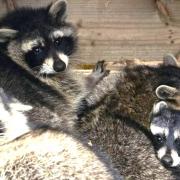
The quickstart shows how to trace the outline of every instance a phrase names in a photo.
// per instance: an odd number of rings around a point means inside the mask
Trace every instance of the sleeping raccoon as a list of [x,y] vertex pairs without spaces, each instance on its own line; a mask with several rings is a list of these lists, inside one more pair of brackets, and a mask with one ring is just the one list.
[[180,175],[180,138],[179,134],[180,128],[180,111],[178,110],[171,109],[165,101],[161,101],[154,105],[154,106],[151,117],[151,123],[150,127],[153,138],[154,146],[157,157],[164,166],[170,170],[175,174]]
[[[84,98],[102,78],[108,74],[108,71],[104,70],[104,61],[99,62],[95,68],[95,71],[83,81],[82,79],[76,79],[74,74],[71,73],[68,65],[74,62],[69,62],[69,58],[74,52],[77,46],[77,41],[76,30],[72,24],[66,22],[67,10],[67,5],[65,1],[58,0],[46,7],[37,9],[27,8],[18,9],[6,15],[0,21],[0,86],[5,91],[7,95],[15,99],[24,105],[31,106],[31,109],[25,113],[26,119],[24,126],[19,127],[20,132],[26,132],[37,127],[46,126],[54,128],[73,131],[75,119],[77,119],[76,111],[76,104],[80,101],[83,96]],[[25,130],[20,128],[26,126]],[[17,128],[13,130],[17,133]],[[17,136],[9,138],[12,139]]]

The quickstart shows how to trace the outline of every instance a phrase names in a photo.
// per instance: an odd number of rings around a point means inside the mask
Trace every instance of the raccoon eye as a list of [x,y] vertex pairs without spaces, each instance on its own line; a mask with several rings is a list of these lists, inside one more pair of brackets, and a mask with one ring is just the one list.
[[175,145],[179,148],[180,148],[180,138],[177,138],[175,141]]
[[67,55],[68,55],[72,54],[75,48],[75,39],[74,41],[73,37],[69,37],[63,36],[65,37],[56,38],[58,39],[54,40],[54,44],[57,49],[58,50],[59,50]]
[[54,43],[56,47],[60,46],[61,44],[61,38],[56,38],[58,39],[55,39]]
[[42,47],[33,47],[32,51],[33,51],[34,54],[39,54],[43,51]]
[[165,137],[161,135],[160,136],[159,134],[155,136],[155,138],[156,142],[160,144],[164,143],[165,139]]

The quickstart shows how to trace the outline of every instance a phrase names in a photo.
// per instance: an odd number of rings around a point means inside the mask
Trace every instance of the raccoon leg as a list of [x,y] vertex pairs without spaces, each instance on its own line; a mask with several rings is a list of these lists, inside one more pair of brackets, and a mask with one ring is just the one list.
[[82,99],[81,100],[79,103],[77,114],[78,118],[80,119],[86,114],[97,107],[98,105],[102,103],[107,96],[116,89],[116,86],[117,82],[122,82],[120,81],[121,79],[123,83],[124,78],[122,77],[124,76],[123,73],[113,74],[113,73],[106,77],[98,83],[90,93]]
[[87,102],[86,97],[88,97],[96,86],[102,81],[104,77],[108,76],[110,72],[111,71],[106,69],[106,65],[104,60],[100,61],[98,61],[95,66],[91,74],[87,77],[86,76],[85,84],[85,88],[88,93],[89,91],[88,95],[85,95],[85,97],[83,97],[80,101],[77,113],[79,118],[80,117],[83,116],[87,111],[91,109],[91,105]]

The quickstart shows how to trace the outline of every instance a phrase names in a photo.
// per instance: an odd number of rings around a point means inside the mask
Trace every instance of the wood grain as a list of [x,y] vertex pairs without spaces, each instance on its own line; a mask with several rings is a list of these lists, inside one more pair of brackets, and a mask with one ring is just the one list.
[[[170,14],[172,23],[168,25],[163,21],[161,16],[159,16],[159,10],[155,1],[156,0],[68,0],[69,4],[69,21],[73,21],[77,26],[79,30],[78,32],[79,40],[79,50],[73,58],[77,61],[88,64],[89,63],[93,63],[99,60],[103,59],[107,61],[122,61],[123,59],[132,60],[136,58],[145,60],[146,61],[151,61],[162,60],[163,55],[170,52],[175,54],[179,52],[180,46],[180,28],[178,24],[180,20],[180,0],[168,1],[164,0]],[[19,7],[28,5],[35,7],[44,6],[48,4],[51,0],[16,0],[17,6]]]

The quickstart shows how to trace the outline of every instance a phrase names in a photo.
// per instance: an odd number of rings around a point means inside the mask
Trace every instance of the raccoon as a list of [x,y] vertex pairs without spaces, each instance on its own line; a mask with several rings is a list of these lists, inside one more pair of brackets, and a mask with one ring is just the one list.
[[180,115],[180,111],[172,109],[171,109],[165,101],[161,101],[154,105],[154,106],[151,117],[151,123],[150,127],[153,138],[154,146],[157,157],[164,166],[169,169],[175,174],[180,175],[180,146],[179,129],[179,125],[180,125],[179,121]]
[[[68,66],[69,56],[74,52],[77,40],[75,30],[71,24],[65,22],[66,10],[66,1],[57,1],[47,7],[38,9],[25,8],[12,12],[3,18],[0,22],[0,39],[1,43],[0,60],[0,85],[1,89],[0,94],[1,118],[5,131],[1,131],[2,133],[0,152],[1,157],[6,156],[7,158],[1,159],[0,164],[1,178],[6,179],[15,179],[19,178],[26,179],[64,179],[68,178],[87,179],[89,176],[95,179],[121,179],[121,177],[111,165],[111,163],[103,153],[93,149],[85,145],[83,137],[79,137],[79,135],[74,127],[77,115],[74,105],[81,97],[87,94],[89,89],[91,90],[108,71],[104,71],[104,62],[102,61],[97,64],[92,74],[85,79],[85,85],[80,83],[75,79]],[[42,127],[49,130],[40,130]],[[26,136],[20,137],[27,132]],[[19,139],[9,142],[18,137]],[[90,87],[86,86],[91,82]],[[48,149],[49,141],[51,144]],[[42,152],[43,148],[46,151]]]
[[[160,85],[168,85],[175,88],[180,89],[180,68],[179,68],[175,57],[171,54],[167,54],[164,58],[162,64],[158,66],[145,66],[141,65],[129,66],[126,67],[121,71],[116,72],[111,74],[103,79],[92,91],[86,98],[82,103],[82,104],[79,108],[83,107],[85,109],[81,109],[82,114],[88,114],[88,106],[89,106],[96,111],[97,106],[102,107],[103,112],[114,115],[114,114],[119,115],[133,119],[139,124],[149,130],[149,120],[148,118],[151,111],[153,105],[159,98],[155,93],[157,87],[160,87]],[[87,115],[84,119],[84,121],[82,117],[82,122],[91,122]],[[179,97],[178,93],[175,94]]]
[[92,128],[83,130],[88,139],[90,144],[94,147],[106,152],[110,157],[112,161],[114,166],[118,169],[119,173],[126,179],[139,180],[139,179],[148,180],[156,179],[157,180],[173,180],[177,177],[169,171],[163,167],[156,157],[154,151],[152,144],[150,135],[148,131],[137,124],[134,120],[127,117],[115,114],[113,115],[101,109],[105,107],[101,107],[94,110],[97,114],[93,116],[91,115],[90,117],[97,120]]
[[[74,53],[77,48],[77,37],[75,27],[70,23],[66,22],[67,10],[67,5],[66,1],[58,0],[48,6],[37,9],[27,8],[22,8],[11,12],[3,17],[0,21],[0,87],[6,92],[7,96],[11,96],[23,105],[31,106],[30,110],[24,113],[27,119],[23,127],[27,126],[25,130],[21,129],[18,131],[23,132],[27,132],[33,129],[44,126],[61,130],[74,132],[75,119],[77,119],[76,104],[91,91],[96,84],[105,76],[109,73],[105,70],[104,62],[100,61],[95,67],[95,70],[86,78],[76,78],[69,65],[74,63],[69,61],[69,57]],[[6,123],[2,123],[7,128],[7,120]],[[11,139],[16,138],[16,136],[9,138]],[[18,132],[15,128],[14,132]]]
[[99,148],[109,154],[115,166],[124,177],[135,179],[163,179],[175,179],[176,177],[171,172],[164,168],[160,162],[156,158],[151,139],[149,115],[154,103],[159,99],[155,94],[156,89],[162,85],[170,86],[179,89],[180,81],[180,69],[177,64],[173,55],[169,54],[164,57],[164,61],[162,65],[154,67],[146,66],[140,66],[126,67],[123,71],[116,74],[111,74],[103,79],[93,90],[86,99],[81,107],[95,104],[94,107],[89,110],[85,108],[82,111],[82,115],[79,121],[79,128],[91,143],[94,146]]

